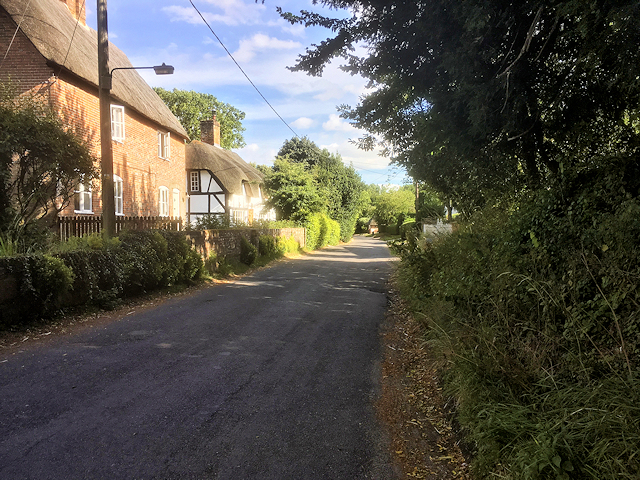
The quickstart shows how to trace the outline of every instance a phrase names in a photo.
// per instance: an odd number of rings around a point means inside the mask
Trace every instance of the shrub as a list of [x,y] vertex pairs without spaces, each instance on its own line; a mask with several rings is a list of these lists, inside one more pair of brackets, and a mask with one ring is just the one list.
[[240,261],[246,265],[250,266],[254,263],[258,255],[258,250],[246,237],[242,236],[241,239],[241,246]]
[[422,244],[409,238],[402,248],[402,289],[419,308],[431,341],[447,358],[445,390],[456,399],[458,420],[476,448],[473,466],[478,478],[497,476],[507,479],[602,479],[637,478],[640,468],[636,453],[640,448],[640,418],[637,414],[640,379],[640,331],[638,308],[640,301],[640,220],[639,179],[626,164],[615,161],[605,167],[566,175],[552,188],[524,194],[505,207],[487,209],[473,216],[473,223],[434,244]]
[[26,255],[24,256],[5,257],[0,260],[0,268],[14,277],[17,296],[11,301],[4,305],[0,311],[0,324],[7,326],[11,324],[34,320],[41,317],[49,317],[61,306],[62,300],[73,284],[74,275],[72,270],[64,264],[63,260],[47,255]]
[[116,251],[112,249],[103,249],[101,250],[79,250],[57,254],[60,259],[73,270],[75,277],[72,289],[66,296],[64,304],[71,305],[88,304],[110,309],[118,305],[124,289],[124,270]]
[[293,236],[288,237],[279,237],[276,239],[277,247],[278,252],[283,255],[289,253],[296,253],[300,250],[300,246]]
[[265,256],[274,256],[279,253],[276,238],[270,235],[261,235],[259,238],[259,242],[258,251],[260,255]]
[[306,248],[309,250],[314,250],[329,245],[337,245],[340,241],[340,226],[336,221],[332,220],[324,213],[314,213],[309,216],[306,226],[307,230],[307,243]]
[[157,231],[127,231],[120,234],[120,246],[118,250],[118,255],[123,267],[124,273],[125,295],[133,295],[149,291],[163,285],[163,279],[168,279],[165,260],[168,255],[168,245],[166,239]]
[[186,283],[199,278],[202,274],[203,270],[203,263],[200,255],[192,249],[182,233],[163,230],[158,231],[167,242],[167,255],[163,260],[165,264],[164,273],[162,283],[163,286]]

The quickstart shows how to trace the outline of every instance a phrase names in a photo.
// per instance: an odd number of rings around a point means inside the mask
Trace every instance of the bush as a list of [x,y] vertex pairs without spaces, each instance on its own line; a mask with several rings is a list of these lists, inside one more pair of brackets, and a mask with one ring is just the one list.
[[182,233],[163,230],[158,231],[167,242],[167,255],[164,259],[165,266],[162,284],[164,286],[188,283],[201,277],[204,268],[201,256],[195,251],[191,247]]
[[12,275],[16,279],[15,287],[17,295],[12,301],[5,304],[0,311],[0,324],[6,326],[43,317],[49,317],[62,306],[62,300],[73,284],[74,276],[73,272],[61,259],[46,255],[30,255],[26,256],[5,257],[0,259],[0,269]]
[[296,253],[300,250],[300,246],[296,239],[292,236],[288,237],[278,237],[276,240],[278,253],[282,255],[289,253]]
[[640,417],[637,413],[640,379],[640,328],[638,310],[640,299],[640,204],[637,175],[629,174],[630,166],[614,161],[606,167],[567,175],[553,188],[528,193],[514,199],[512,204],[479,212],[465,228],[430,245],[408,239],[402,248],[402,288],[424,317],[431,343],[445,355],[449,366],[445,376],[445,390],[456,399],[458,420],[475,448],[473,467],[478,478],[497,476],[507,479],[602,479],[639,478],[640,466],[636,453],[640,448]]
[[276,256],[279,252],[276,238],[270,235],[261,235],[259,238],[259,242],[258,251],[261,256]]
[[65,264],[73,270],[75,277],[72,289],[66,296],[65,305],[77,305],[88,304],[110,309],[118,305],[124,289],[124,270],[116,251],[112,249],[104,249],[102,250],[78,250],[70,252],[61,253],[57,255]]
[[246,237],[242,236],[241,239],[241,246],[240,261],[246,265],[250,266],[254,263],[258,255],[258,250]]
[[309,250],[313,250],[321,248],[328,245],[338,245],[340,241],[340,226],[336,221],[332,220],[324,213],[315,213],[310,215],[306,225],[307,231],[307,243],[306,248]]

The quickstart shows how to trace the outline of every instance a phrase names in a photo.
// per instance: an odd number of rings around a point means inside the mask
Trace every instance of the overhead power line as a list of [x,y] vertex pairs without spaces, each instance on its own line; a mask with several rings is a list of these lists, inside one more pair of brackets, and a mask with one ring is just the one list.
[[31,1],[32,0],[29,0],[25,8],[20,21],[17,25],[16,29],[11,40],[9,44],[2,60],[0,63],[0,67],[1,67],[8,55],[17,34],[29,8]]
[[299,137],[299,136],[275,109],[260,91],[254,83],[247,74],[238,63],[230,52],[206,20],[202,14],[199,10],[195,5],[192,0],[189,1],[193,7],[214,36],[245,77],[270,108],[287,127],[294,135],[295,137]]

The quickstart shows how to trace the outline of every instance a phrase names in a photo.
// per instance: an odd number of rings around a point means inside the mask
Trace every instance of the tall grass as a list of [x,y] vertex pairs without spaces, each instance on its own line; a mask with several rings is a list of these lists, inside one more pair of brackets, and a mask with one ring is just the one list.
[[[487,209],[459,232],[432,245],[410,237],[402,249],[400,276],[403,295],[410,299],[417,316],[422,319],[429,342],[441,354],[447,366],[443,374],[445,391],[455,400],[459,422],[475,450],[472,467],[478,478],[526,479],[640,479],[640,244],[640,202],[615,184],[609,192],[597,191],[595,201],[585,194],[593,185],[575,191],[576,200],[567,199],[566,192],[543,192],[518,200],[517,209]],[[556,209],[563,194],[563,210]]]

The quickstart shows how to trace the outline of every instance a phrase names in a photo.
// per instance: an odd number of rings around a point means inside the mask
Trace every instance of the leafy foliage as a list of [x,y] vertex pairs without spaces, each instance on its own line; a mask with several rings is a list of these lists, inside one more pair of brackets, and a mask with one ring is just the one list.
[[214,112],[220,123],[221,139],[221,146],[226,149],[241,148],[246,145],[244,140],[243,133],[245,129],[241,124],[245,117],[245,113],[227,103],[220,102],[214,95],[175,89],[171,91],[156,87],[155,91],[179,120],[192,140],[201,140],[200,121],[211,119]]
[[254,245],[243,235],[241,238],[241,244],[240,261],[245,264],[249,266],[253,264],[258,256],[258,248]]
[[94,161],[87,145],[73,132],[69,130],[43,100],[32,96],[14,96],[9,85],[0,85],[0,231],[11,240],[22,241],[33,239],[36,223],[51,223],[55,217],[69,202],[79,181],[88,182],[95,176]]
[[[577,0],[510,2],[491,0],[453,3],[449,0],[385,2],[374,0],[322,0],[322,6],[350,10],[348,18],[330,18],[311,12],[281,13],[289,22],[331,29],[332,37],[308,49],[293,68],[318,76],[334,57],[343,57],[345,71],[361,74],[370,81],[371,93],[364,95],[356,107],[341,106],[342,115],[370,133],[359,141],[362,148],[371,148],[379,139],[397,163],[406,166],[412,177],[426,181],[446,198],[454,200],[459,211],[469,214],[497,197],[546,184],[563,168],[583,168],[594,158],[621,149],[630,153],[639,146],[633,122],[640,102],[640,51],[635,47],[640,43],[639,8],[636,0],[585,3]],[[366,44],[363,56],[354,55],[356,44]]]
[[320,209],[320,199],[314,181],[313,175],[305,169],[303,164],[292,162],[284,158],[277,158],[274,162],[273,168],[265,177],[264,184],[268,194],[267,208],[275,208],[279,219],[289,220],[304,222],[308,216]]
[[446,356],[449,368],[445,378],[447,391],[456,398],[459,420],[477,449],[473,466],[480,479],[494,475],[515,479],[596,479],[637,478],[640,468],[635,452],[640,448],[640,418],[637,414],[640,341],[638,315],[640,272],[640,212],[638,164],[636,157],[608,158],[605,167],[593,165],[587,171],[561,173],[552,188],[523,194],[508,208],[491,208],[475,214],[472,223],[450,237],[430,245],[413,238],[406,243],[402,263],[405,292],[413,298],[426,323],[432,341]]
[[[279,198],[281,218],[305,222],[311,213],[324,212],[339,223],[342,241],[349,241],[354,233],[356,222],[361,209],[363,192],[365,187],[360,177],[352,166],[345,166],[340,156],[321,149],[306,137],[287,140],[280,150],[272,172],[267,172],[265,183],[272,198]],[[297,181],[296,189],[292,188]]]
[[9,273],[15,280],[14,288],[17,294],[14,300],[0,309],[0,326],[7,327],[18,319],[24,319],[30,321],[53,315],[60,307],[63,299],[72,286],[74,278],[74,273],[62,260],[48,255],[29,255],[25,256],[4,257],[0,259],[0,270]]

